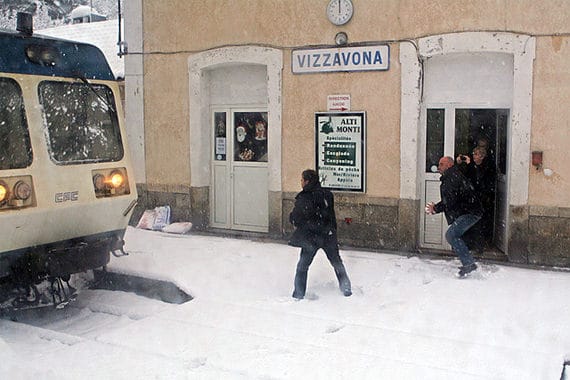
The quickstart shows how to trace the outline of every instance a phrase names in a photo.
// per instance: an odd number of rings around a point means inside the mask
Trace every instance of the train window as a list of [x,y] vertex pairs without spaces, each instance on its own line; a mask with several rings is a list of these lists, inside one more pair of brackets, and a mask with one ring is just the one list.
[[15,80],[8,78],[0,78],[0,170],[24,168],[32,164],[32,152],[27,122],[25,115],[23,98],[21,89]]
[[109,87],[97,84],[44,81],[39,84],[39,95],[47,128],[50,154],[53,160],[60,164],[69,164],[116,161],[121,160],[124,154],[117,115],[114,109],[115,103],[113,93]]

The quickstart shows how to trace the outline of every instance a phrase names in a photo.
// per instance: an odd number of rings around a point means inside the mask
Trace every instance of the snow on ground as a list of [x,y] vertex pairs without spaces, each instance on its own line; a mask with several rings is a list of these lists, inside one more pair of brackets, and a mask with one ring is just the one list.
[[[353,285],[353,296],[344,298],[338,289],[332,268],[321,251],[309,271],[308,294],[303,301],[295,301],[290,296],[299,249],[280,244],[198,235],[175,235],[129,228],[126,237],[128,257],[112,258],[110,270],[171,281],[194,296],[194,300],[181,305],[172,305],[122,292],[84,291],[79,296],[80,312],[67,321],[47,322],[42,328],[0,320],[0,378],[76,379],[81,378],[136,379],[560,379],[564,361],[570,359],[570,273],[525,269],[486,263],[470,279],[455,279],[458,261],[429,259],[342,249],[341,253]],[[102,310],[118,319],[111,324],[104,320],[90,318],[90,312]]]

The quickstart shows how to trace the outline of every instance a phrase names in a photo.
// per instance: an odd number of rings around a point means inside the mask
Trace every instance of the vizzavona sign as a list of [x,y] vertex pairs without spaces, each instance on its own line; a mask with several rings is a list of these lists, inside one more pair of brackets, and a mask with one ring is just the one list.
[[364,46],[337,48],[313,49],[301,49],[292,51],[292,71],[294,74],[328,72],[389,70],[389,45],[375,45],[373,46]]

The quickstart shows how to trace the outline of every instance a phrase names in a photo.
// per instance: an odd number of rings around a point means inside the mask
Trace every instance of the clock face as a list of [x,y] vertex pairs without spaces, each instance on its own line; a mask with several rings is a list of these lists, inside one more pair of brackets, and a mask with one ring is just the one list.
[[351,0],[330,0],[330,1],[327,7],[327,14],[328,18],[333,24],[338,25],[343,25],[347,23],[351,18],[354,10],[353,5]]

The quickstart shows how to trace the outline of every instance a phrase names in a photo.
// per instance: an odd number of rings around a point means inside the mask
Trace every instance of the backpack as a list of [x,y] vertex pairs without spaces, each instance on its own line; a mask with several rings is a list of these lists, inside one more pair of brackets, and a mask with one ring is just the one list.
[[316,220],[319,232],[326,233],[335,228],[335,220],[334,211],[331,202],[332,200],[327,199],[327,195],[326,191],[322,190],[322,191],[315,192],[314,202],[314,206],[316,211]]

